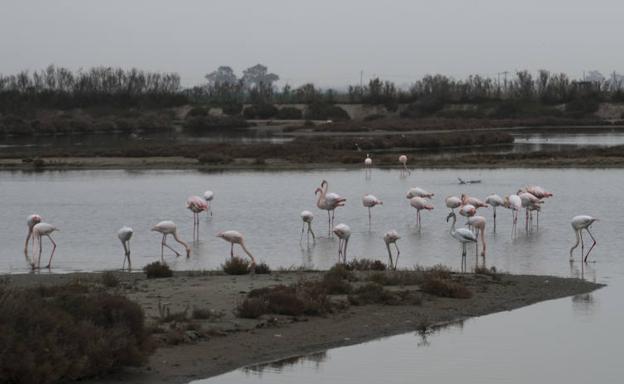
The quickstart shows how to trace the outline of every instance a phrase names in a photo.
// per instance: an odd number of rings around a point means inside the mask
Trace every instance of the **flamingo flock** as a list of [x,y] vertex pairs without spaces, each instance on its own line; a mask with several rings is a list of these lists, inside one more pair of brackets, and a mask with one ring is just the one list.
[[[533,231],[533,214],[537,219],[537,227],[539,231],[539,214],[546,200],[554,195],[539,186],[529,185],[518,189],[516,193],[502,197],[497,194],[491,194],[483,200],[466,194],[458,196],[448,196],[443,200],[449,211],[446,221],[451,222],[448,234],[461,245],[462,268],[464,268],[468,244],[475,243],[475,256],[486,257],[487,251],[486,233],[487,219],[482,215],[477,214],[480,209],[492,208],[493,233],[496,231],[497,208],[503,207],[511,211],[512,225],[512,237],[517,234],[517,223],[520,210],[525,209],[525,232]],[[336,209],[345,206],[347,199],[334,192],[329,192],[329,182],[323,179],[315,191],[317,208],[326,211],[328,216],[328,239],[335,235],[338,239],[338,263],[347,263],[347,248],[352,231],[350,226],[344,223],[334,225]],[[33,269],[40,269],[43,245],[43,237],[47,237],[52,247],[46,268],[51,268],[53,258],[57,245],[51,235],[59,228],[45,222],[40,215],[32,214],[26,219],[28,232],[24,245],[24,254],[27,261]],[[586,215],[579,215],[572,218],[571,225],[577,240],[568,253],[572,262],[574,250],[581,244],[581,260],[586,263],[597,242],[589,228],[599,219]],[[166,248],[173,252],[177,258],[183,254],[166,242],[169,236],[182,247],[188,259],[191,255],[191,246],[180,238],[176,224],[169,220],[164,220],[153,226],[150,230],[162,234],[160,259],[164,264]],[[212,216],[211,204],[215,193],[209,190],[201,197],[193,195],[186,200],[186,208],[193,213],[193,241],[199,241],[200,213],[205,212]],[[422,227],[421,210],[431,211],[435,208],[431,201],[436,195],[420,187],[411,187],[406,194],[410,206],[416,209],[416,226],[420,232]],[[230,257],[234,257],[234,245],[238,244],[243,251],[250,259],[252,270],[256,263],[255,258],[246,246],[243,235],[234,229],[218,232],[216,236],[230,243]],[[401,236],[393,229],[386,232],[383,237],[388,254],[389,268],[396,270],[400,253],[397,243]],[[124,253],[122,269],[128,264],[128,270],[131,270],[131,259],[130,244],[134,231],[130,226],[124,226],[116,233],[122,245]],[[302,224],[300,242],[303,242],[304,233],[307,233],[307,242],[316,242],[317,238],[312,228],[314,214],[307,209],[300,213]],[[372,221],[372,208],[384,203],[374,195],[369,193],[362,196],[362,206],[368,210],[369,231]],[[406,175],[410,173],[406,166],[407,158],[404,154],[399,159],[402,165],[401,174]],[[584,231],[589,235],[593,243],[585,254]],[[457,214],[466,218],[465,227],[456,228],[457,222]],[[367,172],[372,166],[371,156],[366,154],[365,165]],[[32,241],[32,259],[29,255],[29,245]],[[393,255],[391,245],[395,246],[396,256]],[[479,239],[482,247],[479,252]]]

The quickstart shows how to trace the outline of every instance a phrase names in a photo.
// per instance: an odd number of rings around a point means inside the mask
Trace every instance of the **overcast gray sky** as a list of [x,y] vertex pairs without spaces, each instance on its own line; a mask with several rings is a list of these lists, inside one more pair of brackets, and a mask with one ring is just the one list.
[[248,66],[261,63],[293,85],[310,81],[320,85],[338,86],[359,82],[359,74],[362,69],[366,79],[374,74],[403,84],[428,73],[441,73],[459,77],[472,73],[494,76],[497,72],[518,69],[563,71],[577,77],[586,69],[624,72],[624,51],[621,39],[624,34],[624,2],[620,0],[377,0],[239,0],[215,1],[183,0],[175,1],[153,0],[0,0],[0,73],[7,74],[23,69],[39,69],[51,64],[77,69],[81,67],[100,66],[137,67],[152,70],[179,72],[185,85],[201,82],[204,75],[220,65],[231,65],[238,73]]

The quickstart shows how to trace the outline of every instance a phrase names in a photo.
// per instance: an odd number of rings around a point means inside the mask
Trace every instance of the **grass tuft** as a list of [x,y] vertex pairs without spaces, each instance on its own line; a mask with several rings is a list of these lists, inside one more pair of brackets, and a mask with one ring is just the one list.
[[250,273],[250,261],[237,256],[234,256],[227,260],[222,266],[223,271],[227,274],[232,275],[244,275]]
[[143,271],[145,272],[148,279],[157,278],[167,278],[173,276],[173,272],[167,264],[157,261],[144,266]]

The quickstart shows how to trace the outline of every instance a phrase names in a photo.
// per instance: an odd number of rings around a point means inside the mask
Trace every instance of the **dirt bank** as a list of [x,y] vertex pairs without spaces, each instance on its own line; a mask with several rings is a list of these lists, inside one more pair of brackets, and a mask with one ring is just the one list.
[[[500,274],[453,274],[452,279],[465,286],[474,294],[468,299],[445,298],[424,293],[419,285],[409,285],[386,287],[390,291],[409,291],[423,298],[419,303],[401,303],[397,305],[345,305],[332,313],[322,316],[298,316],[264,315],[257,319],[243,319],[236,317],[234,310],[250,290],[280,284],[288,285],[307,280],[320,279],[321,272],[292,272],[274,272],[270,275],[256,275],[230,276],[212,273],[177,273],[173,278],[146,280],[142,274],[115,273],[122,283],[117,287],[108,289],[125,295],[142,306],[150,323],[159,324],[167,307],[173,315],[186,312],[194,324],[189,337],[178,341],[179,345],[161,346],[143,368],[127,370],[93,382],[102,383],[124,382],[129,383],[183,383],[220,374],[239,367],[361,342],[385,336],[418,330],[438,324],[517,308],[541,301],[589,292],[602,286],[581,280],[542,276],[527,276]],[[9,276],[6,284],[16,287],[60,284],[75,281],[98,284],[102,276],[96,272],[64,275],[27,274]],[[337,303],[347,303],[346,296],[333,294],[330,299]],[[371,272],[360,272],[358,279],[362,285]],[[198,319],[190,313],[201,310],[208,313]],[[179,327],[175,321],[166,326]],[[166,335],[155,335],[164,339]]]

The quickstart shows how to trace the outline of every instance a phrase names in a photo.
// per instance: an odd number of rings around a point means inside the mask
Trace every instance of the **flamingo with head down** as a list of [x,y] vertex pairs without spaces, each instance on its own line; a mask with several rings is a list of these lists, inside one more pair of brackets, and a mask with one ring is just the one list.
[[240,232],[233,230],[227,230],[229,231],[224,231],[217,234],[216,236],[223,239],[231,244],[231,250],[230,255],[232,259],[234,256],[234,244],[238,244],[247,255],[248,255],[251,260],[251,265],[252,271],[256,264],[254,256],[250,252],[245,246],[245,242],[243,236]]
[[[33,227],[38,223],[42,222],[42,217],[37,214],[33,214],[27,217],[27,225],[28,231],[24,247],[24,254],[26,259],[29,264],[33,265],[34,261],[31,261],[28,254],[28,244],[31,237],[33,242],[33,248],[35,239],[32,235],[33,235]],[[34,259],[34,254],[33,257]]]
[[333,229],[334,234],[339,238],[338,253],[338,263],[346,264],[347,256],[347,247],[349,239],[351,234],[351,230],[349,226],[345,224],[341,223],[341,224],[336,225]]
[[[581,242],[581,257],[585,264],[590,253],[597,243],[597,241],[589,230],[589,229],[594,222],[599,220],[589,215],[579,215],[572,218],[571,224],[576,236],[576,242],[570,250],[570,261],[573,262],[573,252],[578,246]],[[584,251],[584,244],[582,236],[582,231],[585,230],[589,235],[593,242],[592,246],[590,248],[587,253],[588,254],[583,255]]]
[[165,263],[164,262],[164,248],[167,247],[176,254],[176,258],[180,256],[180,253],[167,244],[166,241],[167,236],[171,235],[175,241],[182,245],[185,249],[187,258],[190,257],[191,249],[188,244],[179,238],[176,224],[172,221],[161,221],[153,227],[151,230],[162,234],[161,249],[161,262]]
[[[38,247],[37,268],[40,268],[41,257],[42,251],[42,237],[46,237],[49,239],[53,246],[50,256],[49,261],[46,268],[51,269],[51,262],[57,246],[51,236],[54,231],[59,231],[59,229],[52,225],[44,222],[41,222],[34,225],[32,232],[32,234],[37,241]],[[33,259],[35,254],[34,247],[34,240],[33,243]],[[34,259],[31,267],[35,268]]]
[[399,161],[402,165],[401,174],[401,176],[411,175],[411,171],[407,168],[407,164],[406,166],[408,160],[407,156],[403,154],[399,156]]
[[312,229],[311,224],[313,220],[314,216],[312,212],[305,210],[303,211],[302,211],[300,215],[302,219],[303,223],[301,231],[301,235],[300,242],[303,240],[303,236],[306,225],[307,223],[307,238],[309,242],[309,237],[311,233],[314,242],[315,240],[315,235]]
[[[388,253],[389,259],[389,264],[391,269],[396,270],[398,264],[398,260],[400,253],[397,243],[397,241],[401,238],[396,230],[391,230],[386,232],[384,236],[384,241],[386,245]],[[396,258],[393,260],[390,244],[394,244],[397,252]]]
[[486,242],[485,237],[486,219],[482,216],[474,215],[476,216],[469,217],[466,223],[467,226],[474,228],[474,232],[478,241],[476,243],[475,241],[476,249],[477,256],[479,252],[478,239],[481,238],[482,245],[482,249],[481,256],[484,257],[486,256]]
[[128,270],[131,271],[130,246],[130,240],[133,234],[133,229],[127,226],[123,226],[118,232],[118,237],[121,242],[124,249],[124,261],[122,265],[122,271],[125,267],[125,263],[127,258],[128,264]]

